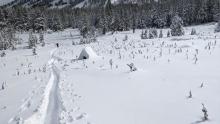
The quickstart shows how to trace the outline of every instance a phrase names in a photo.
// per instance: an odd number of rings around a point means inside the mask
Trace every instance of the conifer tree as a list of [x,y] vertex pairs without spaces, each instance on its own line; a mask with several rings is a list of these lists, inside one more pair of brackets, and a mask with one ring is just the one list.
[[172,23],[170,27],[171,31],[171,35],[174,36],[179,36],[184,35],[183,24],[183,20],[180,18],[182,17],[180,17],[177,15],[172,18]]

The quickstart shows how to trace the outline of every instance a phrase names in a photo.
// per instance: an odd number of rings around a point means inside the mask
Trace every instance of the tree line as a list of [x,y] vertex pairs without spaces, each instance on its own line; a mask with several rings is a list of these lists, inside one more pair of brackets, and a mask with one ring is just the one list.
[[108,31],[114,32],[117,31],[123,31],[131,29],[158,28],[170,27],[172,18],[176,15],[180,16],[185,26],[190,25],[200,24],[210,22],[217,21],[220,14],[220,0],[158,0],[158,2],[151,0],[151,2],[146,2],[142,4],[122,4],[112,5],[110,0],[108,0],[105,6],[101,7],[87,8],[77,8],[67,7],[60,9],[58,8],[48,9],[48,7],[40,6],[36,6],[29,8],[18,6],[10,7],[4,7],[0,8],[0,30],[3,30],[5,28],[12,28],[18,31],[26,31],[33,30],[34,32],[38,32],[41,30],[52,29],[50,30],[57,31],[62,30],[66,28],[79,28],[82,33],[91,30],[97,30],[104,35]]

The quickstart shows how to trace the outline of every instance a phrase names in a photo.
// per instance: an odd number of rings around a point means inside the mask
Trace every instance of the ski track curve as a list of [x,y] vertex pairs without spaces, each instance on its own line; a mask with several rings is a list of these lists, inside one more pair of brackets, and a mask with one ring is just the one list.
[[50,70],[50,77],[48,82],[44,91],[43,98],[39,107],[36,113],[35,113],[23,122],[25,123],[23,124],[59,124],[59,115],[61,107],[60,99],[59,88],[60,72],[58,68],[56,67],[55,62],[59,61],[59,57],[58,59],[54,54],[55,53],[57,49],[53,49],[50,53],[50,59],[48,62],[48,63]]

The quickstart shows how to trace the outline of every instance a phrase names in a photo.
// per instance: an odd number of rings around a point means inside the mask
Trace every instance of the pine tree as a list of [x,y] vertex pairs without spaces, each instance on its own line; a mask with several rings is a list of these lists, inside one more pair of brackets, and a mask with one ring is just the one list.
[[44,46],[45,46],[44,38],[44,34],[43,31],[40,31],[39,37],[39,41],[43,47]]
[[167,36],[168,37],[170,37],[170,31],[168,29]]
[[202,23],[206,22],[208,18],[207,15],[206,11],[205,10],[205,6],[202,2],[202,5],[199,9],[197,14],[196,17],[198,23]]
[[51,30],[56,31],[64,30],[63,29],[63,27],[58,17],[54,17],[52,23],[52,25]]
[[31,29],[29,32],[29,36],[28,45],[29,49],[31,49],[35,47],[36,47],[37,41],[37,40],[36,36],[33,35],[33,31]]
[[7,25],[6,22],[5,16],[2,10],[0,8],[0,30],[4,29]]
[[142,39],[148,39],[147,33],[148,35],[148,30],[143,31],[142,29],[141,38]]
[[172,18],[172,23],[170,27],[171,31],[171,35],[174,36],[180,36],[184,35],[183,24],[183,20],[177,15]]
[[41,32],[39,31],[45,30],[45,20],[43,16],[41,15],[35,19],[35,27],[34,27],[36,31]]
[[158,34],[157,29],[153,28],[154,29],[150,29],[149,32],[149,38],[151,39],[159,37],[158,36]]
[[196,31],[195,28],[192,28],[191,33],[191,35],[196,35]]
[[220,32],[220,19],[219,21],[216,28],[215,27],[215,32]]
[[161,29],[160,31],[159,38],[163,38],[163,33]]

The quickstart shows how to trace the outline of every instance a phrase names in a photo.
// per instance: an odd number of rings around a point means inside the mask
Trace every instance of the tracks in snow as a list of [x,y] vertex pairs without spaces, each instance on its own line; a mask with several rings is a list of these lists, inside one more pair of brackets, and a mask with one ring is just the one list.
[[61,106],[60,101],[60,96],[58,86],[59,81],[60,77],[59,75],[59,71],[55,65],[52,65],[52,73],[51,77],[53,80],[53,86],[50,93],[49,103],[47,111],[47,115],[45,120],[46,120],[45,124],[59,124],[59,120],[60,106]]
[[59,85],[60,74],[58,69],[55,65],[55,62],[59,60],[59,58],[55,57],[54,54],[56,50],[55,48],[54,50],[52,50],[50,54],[51,58],[48,62],[49,67],[51,72],[50,77],[50,78],[44,91],[43,98],[40,106],[39,107],[38,111],[31,116],[31,117],[24,121],[24,124],[59,124],[59,116],[61,105],[60,100],[59,87],[58,83]]

